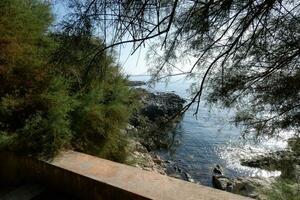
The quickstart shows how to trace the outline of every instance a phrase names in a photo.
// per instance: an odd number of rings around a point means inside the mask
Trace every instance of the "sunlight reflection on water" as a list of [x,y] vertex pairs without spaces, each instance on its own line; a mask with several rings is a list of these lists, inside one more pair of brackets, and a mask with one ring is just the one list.
[[219,155],[221,159],[225,160],[226,166],[227,168],[238,172],[247,176],[256,177],[254,176],[261,177],[265,177],[280,176],[282,172],[278,171],[269,171],[261,169],[244,166],[240,165],[240,159],[249,159],[259,155],[265,155],[266,153],[270,153],[275,151],[282,150],[286,149],[288,144],[287,140],[294,135],[292,132],[285,132],[280,134],[277,138],[268,138],[262,139],[258,142],[241,140],[235,141],[229,141],[225,144],[216,147],[216,151]]
[[[187,172],[196,180],[206,185],[211,186],[211,182],[212,170],[215,165],[219,164],[223,166],[226,175],[234,177],[238,176],[265,177],[278,176],[282,173],[279,171],[269,171],[256,168],[247,167],[240,164],[240,159],[245,159],[275,151],[287,148],[287,139],[293,135],[288,132],[283,133],[277,138],[267,138],[256,141],[250,139],[246,140],[241,138],[241,129],[229,123],[235,111],[214,108],[210,108],[206,103],[201,103],[199,114],[197,120],[193,115],[195,107],[187,111],[174,134],[174,140],[176,143],[170,150],[162,150],[158,153],[164,157],[164,158],[176,163],[176,166]],[[151,91],[155,92],[159,91],[164,92],[174,92],[187,99],[188,95],[187,90],[190,84],[183,79],[173,80],[168,85],[161,83],[156,84],[155,87],[147,88]],[[144,81],[149,79],[149,77],[132,77],[131,80],[140,80]]]

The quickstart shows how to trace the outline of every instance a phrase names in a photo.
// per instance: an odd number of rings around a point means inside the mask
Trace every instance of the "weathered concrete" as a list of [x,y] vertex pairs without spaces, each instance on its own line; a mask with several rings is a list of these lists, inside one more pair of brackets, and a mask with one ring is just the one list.
[[[175,199],[184,200],[236,200],[249,199],[244,197],[226,192],[203,186],[187,182],[151,172],[146,171],[133,167],[117,163],[96,157],[81,153],[72,151],[68,151],[63,153],[50,162],[37,161],[33,159],[19,158],[13,160],[14,164],[7,165],[14,168],[20,173],[22,171],[28,178],[41,181],[48,184],[53,187],[61,189],[68,193],[83,199],[156,199],[171,200]],[[5,166],[1,165],[0,175],[4,174]],[[3,157],[4,156],[0,156],[0,160],[3,164]],[[11,174],[13,172],[12,168],[9,168]],[[22,168],[25,170],[20,170]]]

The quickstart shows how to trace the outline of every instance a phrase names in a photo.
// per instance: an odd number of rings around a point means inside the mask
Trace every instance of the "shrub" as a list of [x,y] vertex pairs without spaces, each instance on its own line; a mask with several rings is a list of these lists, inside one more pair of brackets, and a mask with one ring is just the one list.
[[266,192],[267,199],[272,200],[299,200],[300,198],[300,188],[299,184],[296,183],[289,180],[281,179],[272,184],[272,188]]
[[103,43],[100,38],[95,38],[86,32],[82,35],[71,35],[63,32],[50,34],[48,29],[52,18],[49,5],[39,0],[13,0],[0,2],[0,116],[0,148],[25,154],[48,158],[53,156],[63,148],[72,148],[106,158],[121,161],[126,158],[126,137],[120,132],[127,124],[133,106],[132,91],[126,86],[126,82],[112,58],[105,51],[95,56],[91,54],[91,49],[103,47]]

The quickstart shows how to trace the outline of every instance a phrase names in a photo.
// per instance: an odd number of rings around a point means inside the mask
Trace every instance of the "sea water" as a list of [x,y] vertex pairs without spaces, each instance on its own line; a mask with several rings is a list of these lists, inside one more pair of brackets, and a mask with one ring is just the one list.
[[[253,177],[264,177],[279,176],[281,171],[268,171],[256,168],[247,167],[240,164],[240,159],[250,158],[259,155],[278,150],[281,150],[287,147],[287,139],[292,135],[288,133],[282,133],[282,135],[276,138],[259,138],[261,140],[243,139],[242,134],[243,127],[237,127],[232,123],[234,114],[234,109],[225,109],[213,107],[204,101],[201,101],[198,113],[195,117],[196,104],[194,105],[184,114],[183,118],[176,128],[171,134],[174,137],[172,145],[169,149],[161,149],[156,152],[165,159],[173,163],[174,166],[181,171],[188,172],[194,180],[208,186],[212,186],[212,170],[216,164],[221,165],[224,170],[225,175],[232,177],[244,176]],[[185,77],[175,77],[168,80],[167,82],[163,81],[159,82],[154,85],[147,85],[142,87],[152,92],[173,92],[186,99],[190,99],[190,94],[189,90],[192,80],[186,80]],[[149,76],[131,76],[130,80],[139,80],[147,82],[150,78]]]

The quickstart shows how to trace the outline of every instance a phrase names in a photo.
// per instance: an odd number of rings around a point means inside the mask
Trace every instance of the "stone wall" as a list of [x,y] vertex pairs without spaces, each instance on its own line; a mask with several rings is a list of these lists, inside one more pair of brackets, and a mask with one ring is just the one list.
[[227,200],[234,200],[249,199],[244,197],[226,192],[195,184],[173,178],[122,164],[117,163],[96,157],[81,153],[67,150],[50,162],[42,161],[32,158],[17,156],[10,153],[1,153],[0,158],[1,165],[0,168],[0,183],[7,184],[10,182],[26,181],[33,182],[40,182],[56,189],[60,189],[64,192],[82,199],[138,199],[156,199],[171,200],[175,199],[196,200],[218,200],[222,199]]

